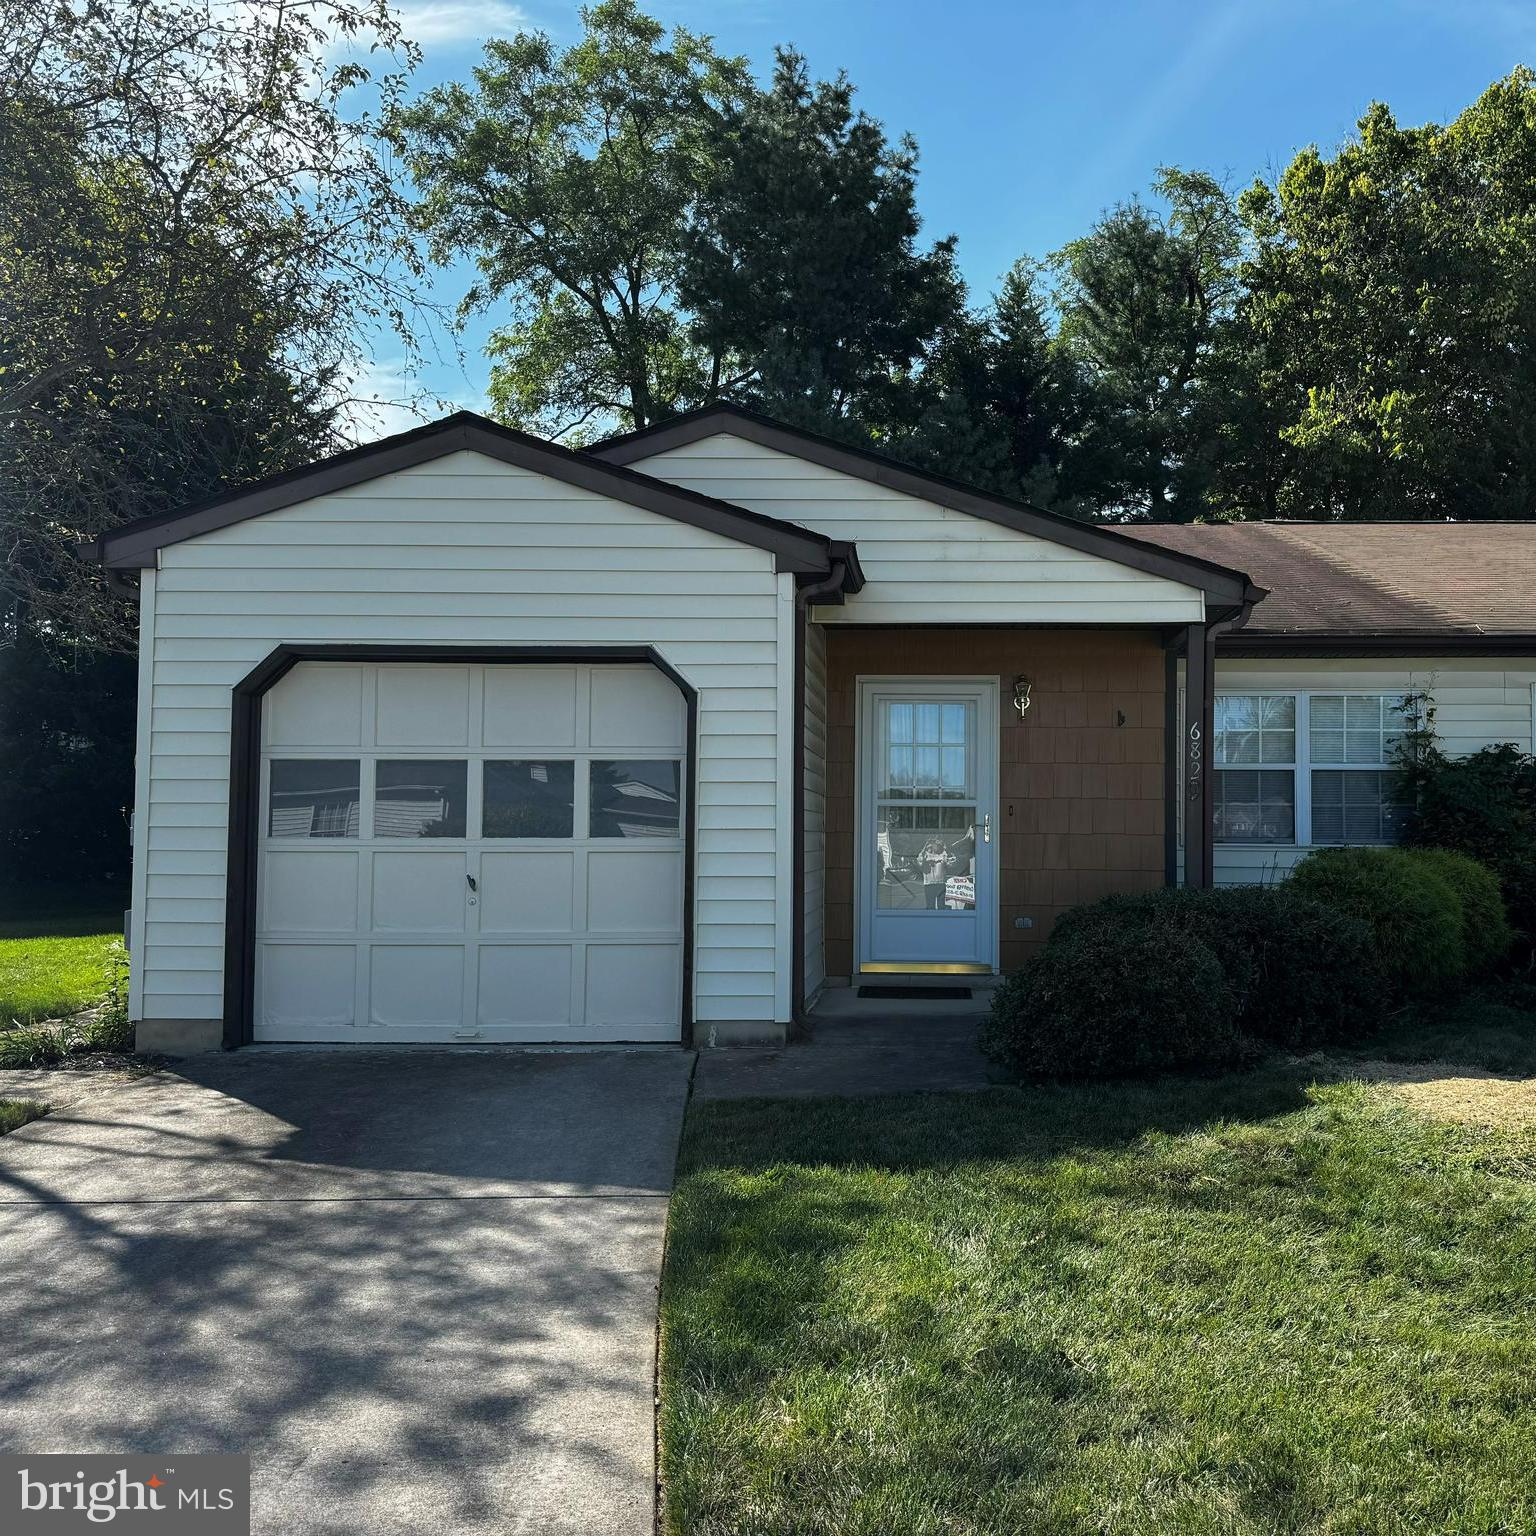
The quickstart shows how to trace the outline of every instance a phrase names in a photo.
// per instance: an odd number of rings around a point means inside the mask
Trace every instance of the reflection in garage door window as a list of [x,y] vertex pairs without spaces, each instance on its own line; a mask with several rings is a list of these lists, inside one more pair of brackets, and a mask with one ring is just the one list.
[[596,760],[591,763],[590,837],[596,838],[676,838],[679,834],[679,805],[680,763],[675,760]]
[[360,786],[359,760],[282,759],[270,762],[268,835],[275,838],[356,838],[359,832]]
[[378,838],[461,837],[466,835],[467,766],[464,760],[380,760],[376,766],[376,786],[374,816],[374,836]]
[[569,838],[573,835],[574,808],[574,765],[573,761],[489,760],[484,763],[482,835],[487,838]]

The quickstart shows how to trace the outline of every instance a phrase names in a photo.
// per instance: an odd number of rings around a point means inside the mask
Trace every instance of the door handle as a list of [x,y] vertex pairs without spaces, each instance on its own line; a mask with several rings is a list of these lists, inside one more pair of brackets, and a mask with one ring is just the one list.
[[990,843],[991,839],[991,817],[990,812],[984,813],[982,828],[982,839],[984,843]]
[[474,877],[466,872],[466,880],[471,892],[477,892],[477,883]]

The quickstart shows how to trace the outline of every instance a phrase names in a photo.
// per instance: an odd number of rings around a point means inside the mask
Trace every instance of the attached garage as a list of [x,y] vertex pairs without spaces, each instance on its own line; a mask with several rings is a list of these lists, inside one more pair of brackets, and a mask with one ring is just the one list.
[[122,526],[83,551],[139,591],[140,668],[130,1002],[140,1048],[174,1054],[257,1042],[456,1043],[781,1040],[790,1014],[797,848],[793,808],[797,637],[810,601],[836,602],[859,581],[853,553],[826,536],[462,414],[175,514]]
[[677,1041],[682,1033],[687,707],[677,684],[654,665],[302,662],[263,695],[253,1035],[257,1041]]

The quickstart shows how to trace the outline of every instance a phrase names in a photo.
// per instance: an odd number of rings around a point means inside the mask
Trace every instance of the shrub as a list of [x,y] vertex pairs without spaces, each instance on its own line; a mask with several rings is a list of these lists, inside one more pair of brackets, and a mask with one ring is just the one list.
[[1202,890],[1161,890],[1136,896],[1113,896],[1068,912],[1058,921],[1051,940],[1092,927],[1139,924],[1181,929],[1200,939],[1217,957],[1234,1000],[1236,1027],[1242,1035],[1273,1044],[1302,1047],[1360,1037],[1379,1022],[1382,983],[1373,958],[1371,931],[1358,918],[1331,909],[1286,885],[1275,887],[1248,886]]
[[1244,1055],[1244,1044],[1234,1024],[1235,1004],[1221,965],[1211,948],[1184,928],[1143,923],[1083,923],[1076,930],[1054,936],[1037,957],[998,986],[981,1033],[982,1047],[994,1061],[1019,1076],[1033,1078],[1130,1075],[1178,1067],[1229,1064]]
[[1374,961],[1386,986],[1398,997],[1444,991],[1467,973],[1461,900],[1453,884],[1431,864],[1402,849],[1358,847],[1317,850],[1302,859],[1290,876],[1294,891],[1362,921],[1370,931]]
[[1489,867],[1468,855],[1443,848],[1419,848],[1404,851],[1404,856],[1432,870],[1454,889],[1461,906],[1463,943],[1468,973],[1481,976],[1493,969],[1507,956],[1513,940],[1498,875]]
[[1434,749],[1410,767],[1408,785],[1414,804],[1405,829],[1405,839],[1412,846],[1448,849],[1465,854],[1498,873],[1509,920],[1529,939],[1536,940],[1536,759],[1510,744],[1487,747],[1464,758],[1447,758]]

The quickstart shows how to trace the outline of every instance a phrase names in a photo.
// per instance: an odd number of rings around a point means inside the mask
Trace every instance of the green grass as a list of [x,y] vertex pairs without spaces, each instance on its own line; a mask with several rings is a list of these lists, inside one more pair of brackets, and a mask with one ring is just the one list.
[[27,1024],[72,1013],[100,999],[105,993],[107,956],[113,942],[121,938],[121,932],[105,931],[69,936],[0,939],[0,1029],[16,1022]]
[[1403,1062],[1440,1061],[1470,1064],[1498,1072],[1525,1075],[1536,1074],[1536,985],[1509,982],[1488,984],[1455,1001],[1415,1010],[1388,1024],[1379,1035],[1361,1043],[1360,1055]]
[[49,1107],[45,1104],[28,1100],[13,1100],[0,1098],[0,1135],[4,1135],[33,1120],[40,1118],[48,1113]]
[[695,1103],[686,1125],[662,1297],[662,1454],[667,1530],[692,1536],[1037,1536],[1413,1532],[1507,1534],[1536,1530],[1536,1137],[1438,1127],[1407,1112],[1386,1089],[1352,1082],[1315,1086],[1298,1069],[1274,1066],[1220,1078],[869,1099]]
[[107,955],[113,942],[121,940],[123,905],[118,891],[65,888],[24,893],[8,892],[0,902],[0,1030],[18,1022],[24,1025],[73,1013],[101,999],[106,989]]

